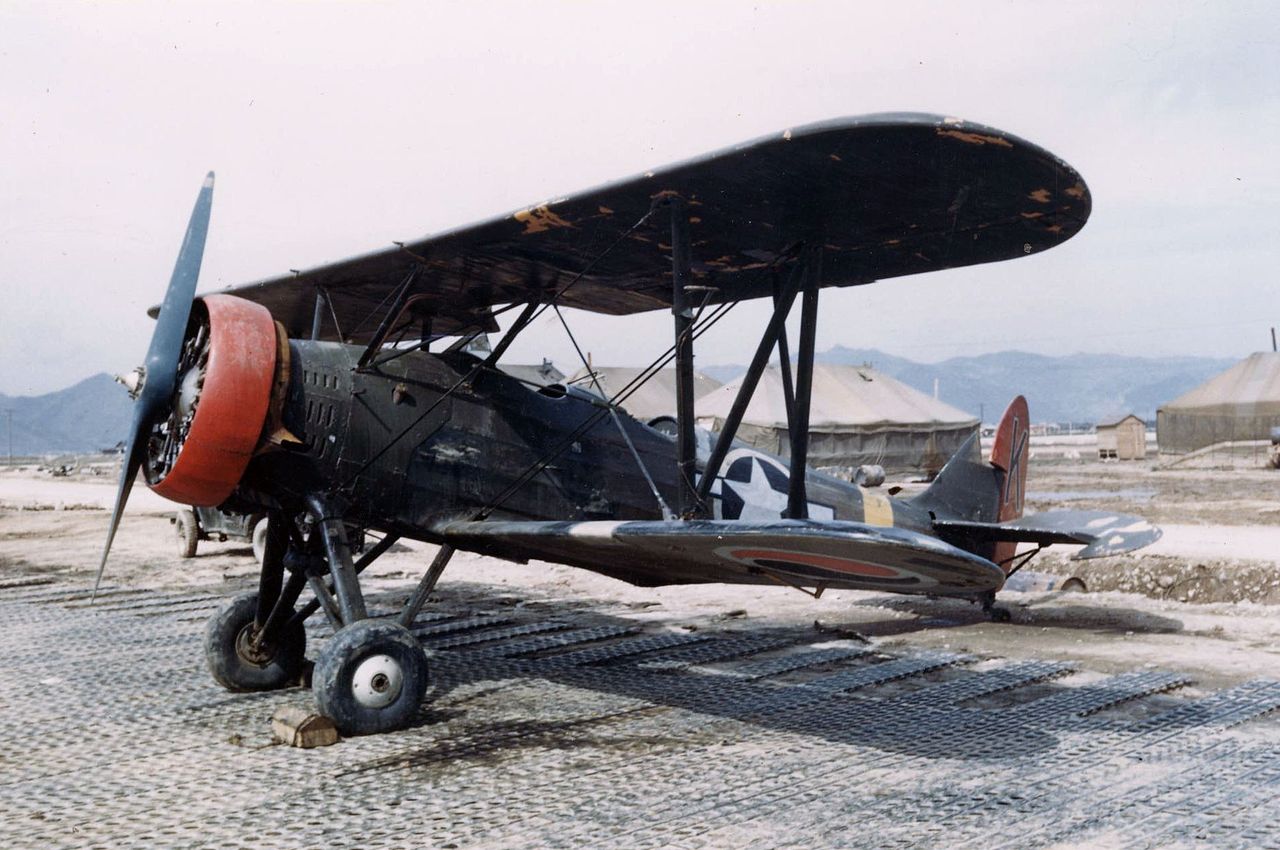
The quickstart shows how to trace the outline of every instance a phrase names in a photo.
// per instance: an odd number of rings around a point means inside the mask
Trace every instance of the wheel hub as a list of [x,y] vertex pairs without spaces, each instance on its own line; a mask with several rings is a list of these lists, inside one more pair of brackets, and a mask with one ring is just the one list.
[[236,651],[238,656],[246,662],[263,668],[272,662],[275,651],[264,642],[255,640],[256,630],[253,623],[249,623],[238,633],[236,641]]
[[394,702],[399,695],[403,685],[403,673],[398,662],[389,655],[377,654],[364,659],[356,666],[352,679],[352,691],[356,701],[362,706],[369,708],[382,708]]

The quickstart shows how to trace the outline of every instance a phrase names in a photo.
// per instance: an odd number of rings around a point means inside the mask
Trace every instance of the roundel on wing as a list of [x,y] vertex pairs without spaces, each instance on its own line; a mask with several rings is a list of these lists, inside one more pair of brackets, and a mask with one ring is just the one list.
[[874,563],[854,557],[773,546],[759,546],[753,547],[727,546],[716,549],[716,554],[725,559],[747,566],[790,575],[802,581],[837,581],[870,588],[923,590],[938,584],[935,580],[902,564]]

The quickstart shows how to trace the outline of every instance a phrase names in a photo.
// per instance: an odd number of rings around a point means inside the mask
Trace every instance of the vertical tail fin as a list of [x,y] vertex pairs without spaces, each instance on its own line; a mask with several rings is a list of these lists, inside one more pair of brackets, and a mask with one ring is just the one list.
[[[1027,402],[1020,394],[1010,404],[1004,414],[997,430],[990,458],[990,462],[997,472],[999,495],[996,522],[1020,518],[1023,512],[1029,449],[1029,414]],[[1016,551],[1017,543],[1009,540],[996,543],[992,560],[1007,569]]]
[[[1020,395],[1010,403],[998,427],[989,462],[982,458],[976,434],[951,458],[928,489],[912,500],[916,506],[928,511],[936,519],[983,523],[996,523],[1021,517],[1023,509],[1029,442],[1029,415],[1026,399]],[[1008,569],[1017,546],[1014,542],[975,538],[950,541]]]

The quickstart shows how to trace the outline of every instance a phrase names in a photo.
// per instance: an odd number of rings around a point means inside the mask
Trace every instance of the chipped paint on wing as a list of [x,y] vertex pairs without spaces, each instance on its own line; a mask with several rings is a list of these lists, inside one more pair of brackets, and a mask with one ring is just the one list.
[[1046,188],[1040,188],[1029,193],[1028,198],[1039,203],[1049,203],[1050,199],[1050,191]]
[[598,210],[601,214],[606,215],[611,215],[614,213],[614,209],[601,205],[598,206]]
[[1012,149],[1012,143],[1007,139],[998,136],[965,131],[957,129],[945,129],[941,127],[936,129],[937,135],[954,138],[965,143],[979,145],[991,144]]
[[792,133],[791,129],[784,130],[784,132],[782,137],[784,141],[790,141],[792,138]]
[[575,226],[550,210],[548,204],[544,204],[517,212],[512,217],[525,225],[524,234],[530,234],[542,232],[555,228],[571,228]]
[[1076,199],[1082,199],[1086,193],[1086,189],[1083,183],[1078,182],[1072,187],[1064,190],[1065,194]]
[[625,524],[620,521],[595,521],[577,523],[568,528],[568,535],[575,538],[613,540],[615,530]]

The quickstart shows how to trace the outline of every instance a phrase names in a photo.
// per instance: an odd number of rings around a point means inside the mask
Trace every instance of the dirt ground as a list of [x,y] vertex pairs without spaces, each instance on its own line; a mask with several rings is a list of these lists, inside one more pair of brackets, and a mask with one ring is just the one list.
[[[640,589],[583,571],[544,563],[517,564],[461,554],[447,572],[439,593],[448,594],[450,578],[484,587],[495,596],[524,601],[580,599],[692,630],[712,624],[744,630],[782,624],[808,624],[836,635],[856,635],[879,643],[972,652],[991,656],[1075,659],[1104,672],[1152,666],[1193,673],[1204,686],[1220,686],[1280,672],[1280,473],[1267,470],[1160,470],[1154,462],[1103,463],[1084,458],[1043,456],[1033,459],[1028,485],[1028,510],[1057,508],[1108,509],[1131,512],[1153,520],[1165,528],[1165,538],[1141,553],[1087,562],[1071,561],[1069,548],[1053,547],[1027,569],[1084,579],[1089,592],[1003,592],[1001,598],[1014,614],[1011,624],[991,624],[970,603],[855,592],[829,592],[817,601],[785,588],[705,586]],[[47,573],[88,583],[97,564],[115,488],[110,473],[94,475],[83,467],[74,477],[54,478],[30,468],[0,470],[0,577]],[[257,567],[246,542],[202,543],[196,558],[180,560],[169,520],[173,506],[140,487],[133,493],[106,572],[108,583],[171,589],[224,589],[229,593],[253,585]],[[429,561],[433,546],[411,543],[394,547],[367,574],[376,587],[408,589]]]

